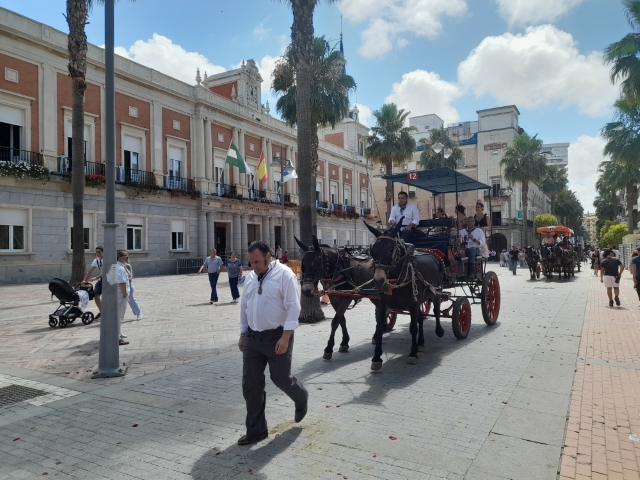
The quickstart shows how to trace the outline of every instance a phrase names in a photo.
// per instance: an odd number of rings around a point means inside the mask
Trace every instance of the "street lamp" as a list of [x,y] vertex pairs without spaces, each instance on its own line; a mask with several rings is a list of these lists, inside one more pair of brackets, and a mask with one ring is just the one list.
[[271,166],[273,168],[277,168],[279,165],[281,172],[280,188],[281,212],[281,240],[280,244],[282,249],[283,240],[286,241],[286,229],[284,217],[284,172],[291,173],[295,170],[290,160],[287,161],[286,165],[284,165],[284,160],[281,154],[277,154],[273,159]]
[[507,220],[509,225],[509,239],[510,243],[509,243],[508,247],[511,247],[513,244],[512,233],[512,223],[510,218],[509,218],[511,214],[511,204],[510,197],[513,193],[513,189],[510,187],[506,187],[508,188],[502,189],[499,192],[500,195],[508,197],[509,205]]
[[[442,153],[441,162],[441,167],[444,167],[444,160],[449,158],[453,154],[453,150],[448,147],[445,147],[439,140],[430,148],[437,154]],[[441,194],[440,199],[440,204],[444,209],[445,205],[445,194]]]

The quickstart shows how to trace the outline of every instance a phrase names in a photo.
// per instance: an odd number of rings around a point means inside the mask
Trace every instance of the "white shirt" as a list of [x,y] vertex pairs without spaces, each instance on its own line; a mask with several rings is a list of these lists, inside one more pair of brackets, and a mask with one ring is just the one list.
[[613,253],[614,251],[615,257],[619,259],[620,258],[620,254],[619,250],[615,249],[612,249]]
[[[130,291],[129,281],[129,277],[126,269],[123,263],[117,261],[116,266],[116,283],[120,284],[125,283],[126,287],[127,296]],[[118,286],[118,294],[121,295],[120,288]]]
[[[485,236],[484,231],[477,227],[468,233],[468,229],[464,229],[460,231],[460,237],[464,238],[466,236],[468,237],[467,244],[467,248],[479,248],[486,244]],[[480,243],[473,242],[474,239]]]
[[250,272],[246,277],[240,308],[240,334],[245,333],[248,327],[255,331],[261,331],[275,329],[282,326],[286,330],[295,330],[298,325],[298,319],[301,312],[299,283],[296,276],[291,269],[275,260],[269,266],[268,273],[263,277],[262,286],[262,294],[258,294],[260,283],[255,271]]
[[93,261],[91,265],[93,268],[97,269],[98,273],[98,275],[101,275],[102,272],[101,271],[103,263],[103,260],[96,257]]
[[[420,218],[419,211],[416,205],[408,202],[405,206],[401,208],[400,205],[393,205],[389,219],[389,220],[398,223],[403,216],[404,218],[403,225],[407,225],[412,222],[415,226],[419,225]],[[400,229],[404,231],[404,227]]]
[[542,243],[546,245],[552,245],[554,244],[554,240],[553,237],[546,237],[544,238]]

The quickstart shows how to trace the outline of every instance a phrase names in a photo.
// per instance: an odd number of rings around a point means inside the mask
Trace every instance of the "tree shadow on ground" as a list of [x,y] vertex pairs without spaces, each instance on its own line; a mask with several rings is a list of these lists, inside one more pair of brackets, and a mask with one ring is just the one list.
[[[269,476],[259,471],[278,455],[289,449],[302,432],[302,428],[296,426],[273,436],[273,434],[266,440],[254,445],[242,446],[235,444],[223,450],[219,450],[215,448],[208,451],[199,458],[192,467],[190,474],[194,479],[203,480],[216,479],[224,477],[262,479],[266,480]],[[231,470],[228,466],[229,461],[235,462],[235,469]],[[245,473],[237,474],[238,470]]]

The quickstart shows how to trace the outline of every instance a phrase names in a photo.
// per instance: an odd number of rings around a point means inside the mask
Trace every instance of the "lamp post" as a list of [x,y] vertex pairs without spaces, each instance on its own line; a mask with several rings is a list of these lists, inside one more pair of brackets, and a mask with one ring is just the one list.
[[[445,159],[447,159],[452,155],[453,151],[448,147],[447,147],[438,140],[431,148],[437,154],[442,153],[441,160],[441,168],[444,167],[444,163]],[[441,194],[440,199],[440,204],[444,209],[445,205],[445,194]],[[444,126],[443,128],[443,134],[444,132]]]
[[508,247],[511,247],[513,244],[512,233],[512,224],[510,216],[511,216],[511,204],[510,197],[513,193],[513,189],[510,187],[506,187],[508,188],[502,189],[499,192],[500,195],[508,197],[509,206],[508,211],[507,220],[509,224],[509,239],[510,243],[509,243]]
[[272,161],[271,166],[275,168],[279,166],[281,173],[280,187],[281,213],[281,236],[280,243],[282,249],[283,240],[286,241],[286,229],[284,217],[284,172],[290,173],[295,170],[290,160],[288,160],[286,165],[284,165],[284,160],[280,152]]

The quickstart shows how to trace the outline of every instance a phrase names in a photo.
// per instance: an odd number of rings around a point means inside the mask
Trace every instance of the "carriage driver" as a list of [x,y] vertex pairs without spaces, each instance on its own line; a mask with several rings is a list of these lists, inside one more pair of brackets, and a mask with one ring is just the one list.
[[466,218],[466,228],[460,231],[460,237],[466,247],[465,253],[468,258],[468,267],[469,275],[472,279],[475,275],[475,264],[476,258],[480,253],[480,248],[486,243],[484,231],[475,226],[475,219],[472,215]]
[[412,203],[408,203],[408,195],[405,191],[398,192],[398,204],[394,205],[391,211],[389,222],[390,226],[396,225],[403,216],[404,218],[400,236],[405,242],[409,242],[414,233],[414,229],[419,225],[419,211],[416,205]]

